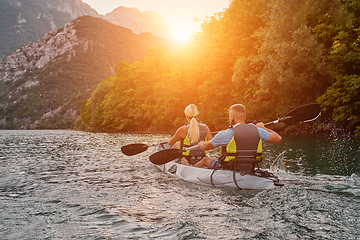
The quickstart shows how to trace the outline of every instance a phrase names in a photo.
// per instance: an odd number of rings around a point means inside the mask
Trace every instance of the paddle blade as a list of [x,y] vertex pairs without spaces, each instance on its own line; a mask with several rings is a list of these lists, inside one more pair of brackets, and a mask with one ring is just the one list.
[[309,104],[301,106],[295,109],[294,109],[285,115],[283,115],[285,116],[278,121],[283,122],[289,124],[301,122],[306,122],[315,120],[316,118],[320,116],[321,111],[320,106],[318,103],[311,103],[313,104]]
[[132,144],[126,145],[122,147],[121,148],[122,153],[128,156],[132,156],[138,154],[147,150],[148,149],[148,145],[139,143],[135,143],[137,144]]
[[167,163],[173,160],[182,156],[183,150],[177,149],[167,149],[160,151],[153,154],[149,157],[150,160],[153,164],[160,165]]

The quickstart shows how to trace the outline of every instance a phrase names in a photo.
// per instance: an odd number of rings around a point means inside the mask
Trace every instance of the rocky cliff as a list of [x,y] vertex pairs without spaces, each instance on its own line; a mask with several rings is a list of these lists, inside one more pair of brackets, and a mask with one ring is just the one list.
[[86,15],[95,16],[100,16],[97,12],[88,5],[82,2],[82,0],[0,0],[0,59],[11,54],[19,48],[36,41],[42,37],[47,33],[51,31],[56,30],[80,16]]
[[66,53],[70,53],[74,50],[75,46],[84,45],[86,40],[78,37],[74,28],[74,23],[66,24],[65,27],[57,31],[53,31],[47,34],[37,42],[16,50],[16,52],[2,60],[0,64],[0,77],[1,81],[5,82],[9,81],[16,82],[23,79],[25,74],[30,72],[34,69],[41,69],[52,60],[59,56],[61,56]]

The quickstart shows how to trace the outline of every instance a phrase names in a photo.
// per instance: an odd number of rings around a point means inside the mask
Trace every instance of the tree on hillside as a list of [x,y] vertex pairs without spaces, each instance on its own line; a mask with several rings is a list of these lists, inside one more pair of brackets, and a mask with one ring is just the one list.
[[294,0],[290,1],[282,0],[272,0],[268,2],[265,21],[266,25],[257,31],[254,37],[259,42],[258,53],[247,57],[242,57],[238,58],[235,68],[235,73],[233,79],[238,89],[238,93],[244,97],[244,101],[248,103],[251,108],[257,111],[253,113],[256,118],[263,118],[266,116],[273,118],[283,114],[290,109],[299,105],[315,101],[317,96],[323,93],[327,86],[327,76],[325,70],[325,59],[323,44],[319,43],[313,33],[311,24],[315,21],[317,16],[322,10],[323,3],[309,0]]
[[333,113],[333,119],[337,121],[347,121],[357,119],[359,122],[360,116],[360,27],[360,0],[352,0],[334,1],[334,6],[321,16],[320,22],[315,30],[320,39],[329,46],[327,62],[327,70],[332,78],[331,85],[327,90],[325,94],[318,99],[326,111]]
[[241,102],[242,98],[233,93],[236,87],[232,79],[234,73],[233,68],[237,58],[241,56],[247,57],[253,54],[256,50],[256,43],[252,37],[254,33],[263,23],[261,19],[263,12],[265,1],[246,0],[248,1],[232,1],[228,9],[225,11],[207,19],[202,25],[202,31],[195,36],[195,40],[198,46],[196,53],[200,56],[202,61],[205,65],[200,66],[203,70],[201,85],[198,87],[200,98],[201,106],[204,112],[206,123],[213,128],[218,129],[227,127],[228,123],[227,109],[233,104]]
[[149,56],[141,60],[130,65],[126,62],[122,61],[116,66],[116,73],[114,77],[106,79],[99,84],[89,99],[84,102],[80,119],[80,127],[91,130],[96,129],[102,131],[111,131],[148,130],[155,127],[164,129],[174,127],[174,120],[179,116],[183,116],[182,112],[187,103],[184,99],[188,96],[184,94],[186,79],[181,79],[182,74],[178,69],[177,65],[171,62],[170,55],[165,54],[166,49],[157,48],[152,50]]

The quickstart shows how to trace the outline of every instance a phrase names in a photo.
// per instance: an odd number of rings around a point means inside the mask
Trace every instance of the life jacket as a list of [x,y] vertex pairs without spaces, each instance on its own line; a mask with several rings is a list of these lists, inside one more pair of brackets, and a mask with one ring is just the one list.
[[[197,123],[199,124],[199,130],[200,134],[198,142],[194,143],[195,144],[191,144],[189,139],[187,135],[185,138],[185,139],[180,140],[179,149],[182,149],[190,147],[196,145],[201,141],[206,141],[207,139],[206,125],[201,123]],[[184,156],[194,157],[201,156],[205,156],[207,152],[199,148],[200,149],[189,150],[183,153]],[[189,128],[189,124],[186,124],[187,128]]]
[[234,166],[235,162],[237,165],[246,164],[250,166],[252,171],[256,163],[262,161],[262,141],[259,134],[258,130],[256,126],[252,124],[237,124],[231,128],[235,129],[233,137],[229,143],[221,148],[220,163],[226,168],[238,170],[236,166]]

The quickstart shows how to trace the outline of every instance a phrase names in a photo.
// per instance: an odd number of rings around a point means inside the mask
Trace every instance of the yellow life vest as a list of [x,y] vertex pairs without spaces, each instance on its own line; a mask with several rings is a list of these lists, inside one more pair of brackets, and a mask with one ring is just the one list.
[[[185,138],[185,139],[180,140],[179,149],[182,149],[190,147],[196,145],[201,141],[207,141],[207,137],[206,126],[205,124],[199,123],[199,127],[200,135],[198,142],[194,143],[195,144],[191,144],[189,139],[187,135]],[[195,149],[193,150],[189,150],[183,153],[184,156],[204,156],[207,152],[200,149]],[[188,127],[189,127],[189,125],[185,125]]]

